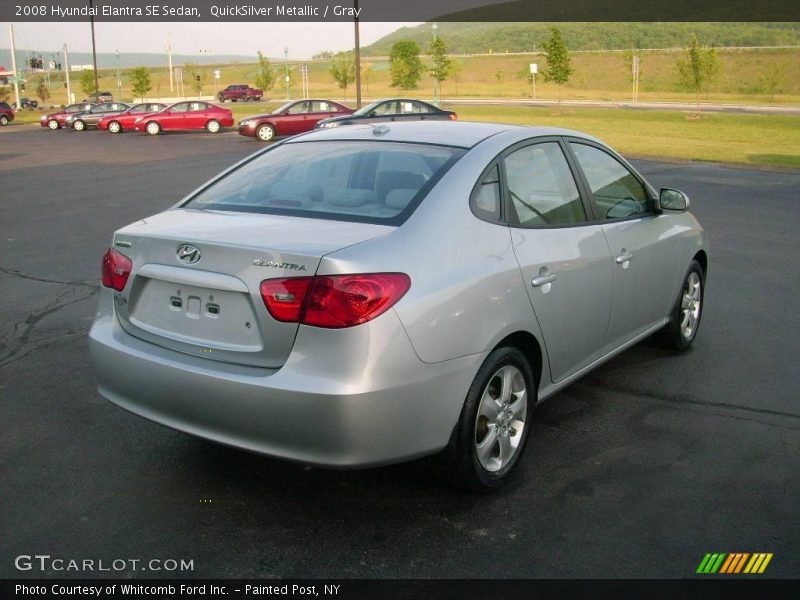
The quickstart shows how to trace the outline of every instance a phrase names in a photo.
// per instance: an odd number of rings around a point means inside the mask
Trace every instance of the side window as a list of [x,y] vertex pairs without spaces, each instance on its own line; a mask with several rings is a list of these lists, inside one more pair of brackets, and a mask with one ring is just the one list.
[[336,109],[329,102],[323,101],[311,101],[311,112],[315,113],[328,112],[332,112]]
[[471,198],[471,206],[475,215],[484,220],[496,221],[500,219],[500,215],[501,199],[499,169],[496,164],[478,183],[475,188]]
[[622,219],[647,213],[651,209],[648,196],[642,184],[626,167],[610,154],[592,146],[571,142],[569,143],[584,173],[590,187],[600,218],[606,220]]
[[557,142],[545,142],[523,147],[507,156],[504,161],[512,214],[508,216],[510,224],[518,224],[523,227],[532,227],[552,225],[566,225],[587,222],[587,216],[576,184],[563,152]]
[[397,102],[393,101],[389,102],[386,102],[377,106],[375,110],[373,111],[376,115],[381,116],[398,114],[397,106]]
[[174,105],[171,109],[171,112],[176,113],[181,113],[186,112],[189,108],[189,103],[182,103]]

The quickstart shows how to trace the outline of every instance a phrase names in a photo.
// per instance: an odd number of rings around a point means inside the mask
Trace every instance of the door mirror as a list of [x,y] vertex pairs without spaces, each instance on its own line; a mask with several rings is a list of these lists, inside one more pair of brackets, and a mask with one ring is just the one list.
[[659,208],[662,210],[681,211],[685,211],[689,208],[690,202],[687,195],[677,190],[668,188],[663,188],[660,190],[659,201]]

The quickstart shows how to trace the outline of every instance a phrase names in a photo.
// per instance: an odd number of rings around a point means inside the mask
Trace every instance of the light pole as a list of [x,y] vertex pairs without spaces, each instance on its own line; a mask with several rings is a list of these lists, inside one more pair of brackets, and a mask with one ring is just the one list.
[[[434,77],[434,105],[439,106],[440,102],[439,95],[440,97],[440,92],[439,88],[440,84],[438,77]],[[437,38],[437,34],[438,24],[433,22],[432,26],[433,36],[433,40],[435,44]],[[438,73],[435,74],[438,75]]]
[[358,0],[354,0],[354,7],[356,16],[354,18],[355,64],[356,105],[359,110],[362,105],[361,82],[360,40],[359,24],[358,11]]
[[117,99],[120,100],[121,98],[121,88],[120,65],[120,56],[119,49],[115,51],[116,56],[117,78],[117,84],[118,92]]
[[[93,11],[90,19],[91,29],[92,47],[93,61],[94,73],[95,101],[99,102],[99,86],[98,79],[97,60],[95,36],[95,29]],[[93,0],[90,0],[90,9],[93,9]]]
[[72,103],[72,96],[70,84],[70,69],[67,44],[66,43],[63,45],[64,59],[64,65],[65,79],[67,91],[67,104]]
[[289,101],[290,99],[289,73],[288,66],[288,46],[285,46],[284,50],[285,56],[285,74],[286,96],[286,100]]
[[19,82],[19,74],[17,70],[16,57],[16,52],[14,36],[13,24],[9,23],[10,40],[11,48],[11,54],[12,70],[14,73],[14,81],[15,103],[18,111],[20,109]]

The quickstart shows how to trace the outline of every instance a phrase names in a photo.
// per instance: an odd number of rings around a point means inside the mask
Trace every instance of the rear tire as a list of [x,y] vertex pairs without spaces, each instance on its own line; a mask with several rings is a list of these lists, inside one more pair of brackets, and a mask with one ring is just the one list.
[[73,129],[76,131],[84,131],[86,128],[86,124],[81,120],[76,120],[73,124]]
[[7,125],[9,121],[7,116],[3,114],[4,115],[0,115],[0,126],[5,126]]
[[48,121],[48,128],[52,130],[56,130],[60,128],[60,125],[58,121],[54,119],[52,119]]
[[108,125],[108,131],[115,134],[119,133],[123,130],[119,122],[115,121],[111,121]]
[[667,325],[656,334],[656,340],[664,347],[682,352],[688,350],[694,342],[700,325],[704,300],[705,277],[702,267],[698,261],[693,260],[684,278],[680,293],[674,305]]
[[220,125],[219,121],[212,119],[207,122],[206,127],[207,132],[214,134],[218,133],[221,129],[221,125]]
[[256,131],[256,138],[261,141],[266,142],[272,141],[275,138],[276,132],[273,126],[268,124],[265,124],[258,127]]
[[161,131],[161,127],[159,123],[152,121],[146,124],[145,130],[148,134],[153,136],[158,135]]
[[532,411],[536,398],[536,377],[525,355],[516,347],[502,347],[495,350],[488,356],[479,370],[469,390],[458,422],[452,434],[448,446],[440,456],[443,478],[454,486],[472,491],[487,491],[498,487],[507,481],[523,454],[532,422]]

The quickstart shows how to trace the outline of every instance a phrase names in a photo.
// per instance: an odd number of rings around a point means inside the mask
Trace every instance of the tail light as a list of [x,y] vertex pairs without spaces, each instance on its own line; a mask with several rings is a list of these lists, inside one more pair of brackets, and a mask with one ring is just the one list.
[[122,291],[126,284],[132,268],[132,260],[113,249],[109,248],[104,255],[102,261],[102,285],[113,289],[117,291]]
[[457,114],[455,113],[451,113],[450,116],[450,120],[458,120],[459,118]]
[[293,322],[324,328],[344,328],[362,324],[379,316],[400,300],[410,287],[410,277],[402,273],[365,274],[304,277],[266,280],[261,283],[260,292],[270,314],[278,321]]

